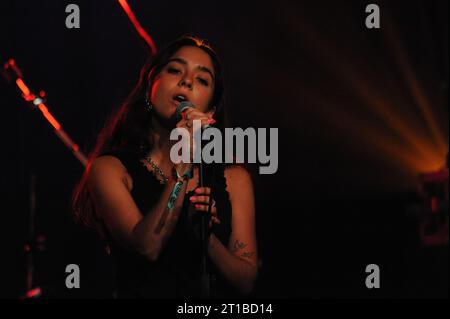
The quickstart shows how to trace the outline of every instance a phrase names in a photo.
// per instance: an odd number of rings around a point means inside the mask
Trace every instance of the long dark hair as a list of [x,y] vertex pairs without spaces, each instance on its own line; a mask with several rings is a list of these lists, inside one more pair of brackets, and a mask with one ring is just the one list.
[[90,167],[94,159],[103,153],[119,151],[125,151],[143,158],[152,148],[152,142],[149,138],[152,132],[151,121],[153,114],[146,109],[146,94],[153,84],[155,78],[167,64],[172,56],[181,48],[185,46],[192,46],[200,48],[210,56],[214,70],[214,92],[208,109],[215,108],[214,118],[217,122],[213,125],[223,131],[227,123],[224,105],[224,87],[221,63],[215,52],[205,41],[193,36],[186,35],[172,42],[156,54],[154,58],[149,58],[141,70],[139,79],[137,84],[121,107],[110,117],[98,135],[95,146],[89,155],[88,164],[81,179],[74,189],[72,200],[72,207],[76,220],[95,228],[99,226],[87,185]]

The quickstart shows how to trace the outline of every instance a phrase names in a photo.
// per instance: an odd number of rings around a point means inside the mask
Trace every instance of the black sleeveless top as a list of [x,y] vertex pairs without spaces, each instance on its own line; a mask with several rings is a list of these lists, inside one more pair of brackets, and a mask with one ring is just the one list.
[[[175,229],[163,248],[157,260],[153,262],[136,253],[126,250],[109,236],[106,236],[114,264],[116,283],[117,298],[199,298],[201,294],[201,282],[200,278],[201,264],[201,243],[194,233],[192,225],[187,221],[187,210],[191,193],[186,193],[181,213]],[[125,152],[109,152],[101,155],[110,155],[119,159],[127,170],[133,181],[131,195],[143,215],[147,214],[160,197],[164,188],[154,174],[147,169],[138,156]],[[204,176],[204,186],[213,187],[213,197],[216,202],[217,213],[221,223],[212,227],[211,231],[225,247],[227,247],[231,230],[231,205],[226,187],[223,164],[211,164],[203,166]],[[211,275],[210,285],[211,297],[216,298],[230,297],[234,295],[231,287],[219,273],[212,261],[208,260],[209,270]]]

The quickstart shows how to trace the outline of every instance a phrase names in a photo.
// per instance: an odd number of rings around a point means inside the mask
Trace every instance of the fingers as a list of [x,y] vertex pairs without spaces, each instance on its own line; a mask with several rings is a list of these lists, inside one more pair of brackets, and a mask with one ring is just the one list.
[[220,219],[216,218],[218,217],[212,216],[211,221],[212,222],[216,224],[220,224],[221,223]]
[[[208,211],[209,202],[210,198],[209,196],[191,196],[190,199],[191,203],[193,203],[193,204],[196,209],[196,210],[203,211]],[[214,199],[211,204],[211,213],[213,214],[217,213],[216,205]]]
[[[208,187],[197,187],[194,192],[195,192],[195,195],[194,195],[189,198],[192,203],[195,204],[202,204],[207,206],[209,204],[211,197],[210,198],[211,189]],[[211,205],[212,208],[215,208],[215,202],[213,198]]]
[[[216,224],[220,224],[221,222],[219,218],[217,216],[217,210],[215,207],[211,207],[211,222]],[[207,212],[208,210],[208,205],[195,204],[194,206],[196,211],[199,212]]]
[[[199,187],[195,189],[195,191],[196,195],[190,197],[190,201],[193,203],[194,207],[197,212],[208,212],[208,208],[209,202],[211,198],[210,196],[211,190],[209,187]],[[213,200],[211,204],[211,220],[213,223],[220,224],[220,220],[217,216],[217,210],[214,199]]]
[[198,129],[201,127],[205,127],[206,125],[210,125],[215,123],[216,121],[213,119],[206,118],[202,118],[200,119],[189,119],[184,121],[184,125],[189,128],[193,127],[194,123],[194,121],[201,121],[200,125],[196,124],[198,125]]
[[200,125],[197,128],[204,127],[207,125],[211,125],[215,123],[216,122],[214,119],[206,118],[202,118],[200,119],[183,119],[176,124],[177,127],[184,127],[191,131],[191,128],[193,128],[194,122],[195,121],[201,121]]
[[202,127],[207,125],[214,124],[216,121],[212,118],[212,114],[210,113],[204,113],[198,110],[193,108],[189,108],[189,109],[182,113],[182,120],[178,123],[182,124],[179,126],[184,126],[190,129],[193,125],[193,121],[195,120],[199,120],[201,121],[201,125]]
[[195,193],[198,195],[210,195],[211,191],[211,188],[207,187],[198,187],[195,189]]
[[204,113],[194,108],[189,108],[188,110],[183,113],[183,118],[189,120],[201,119],[205,118],[208,119],[212,119],[212,114],[208,113]]
[[191,202],[195,204],[195,203],[199,204],[203,203],[204,204],[209,204],[210,197],[208,196],[191,196],[190,199]]
[[[196,211],[203,212],[207,212],[208,210],[208,205],[206,204],[194,204],[194,207]],[[211,207],[211,214],[213,215],[217,215],[217,209],[215,207]]]

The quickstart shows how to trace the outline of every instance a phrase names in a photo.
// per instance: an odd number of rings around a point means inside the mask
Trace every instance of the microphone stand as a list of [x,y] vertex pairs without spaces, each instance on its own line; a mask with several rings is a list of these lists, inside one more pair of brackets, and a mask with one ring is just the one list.
[[25,250],[27,254],[27,260],[26,265],[27,263],[26,272],[26,291],[29,292],[33,288],[34,270],[34,251],[36,239],[35,238],[35,226],[36,204],[36,175],[32,174],[30,182],[30,193],[29,222],[28,235],[29,243],[25,246]]
[[[210,280],[208,270],[207,249],[208,251],[208,224],[209,220],[208,215],[203,213],[201,216],[200,236],[200,240],[202,247],[201,272],[201,298],[210,298]],[[198,167],[198,176],[199,186],[203,188],[203,164],[201,161]]]
[[[9,83],[15,83],[21,94],[22,98],[32,110],[39,110],[47,121],[52,125],[55,133],[61,140],[72,152],[77,159],[81,162],[83,166],[87,166],[87,158],[66,132],[65,132],[60,124],[49,111],[45,103],[45,94],[43,90],[38,94],[34,94],[24,82],[22,72],[12,57],[4,65],[0,70],[0,75]],[[28,232],[28,238],[24,248],[26,255],[26,264],[25,283],[26,293],[18,298],[22,299],[33,298],[42,296],[42,289],[39,287],[34,287],[35,281],[35,268],[36,254],[45,248],[45,236],[36,236],[35,226],[36,224],[36,194],[37,190],[36,179],[36,175],[30,171],[29,190],[29,209]]]
[[[208,244],[210,233],[209,225],[211,217],[212,200],[214,193],[214,188],[212,183],[210,183],[210,200],[208,204],[208,210],[206,214],[202,212],[201,219],[201,231],[200,229],[201,248],[201,297],[207,299],[211,298],[211,294],[210,277],[208,263]],[[204,171],[203,160],[201,160],[198,167],[199,173],[199,187],[204,187]],[[210,181],[214,181],[214,177],[215,173],[214,165],[211,166],[212,172],[210,177]]]

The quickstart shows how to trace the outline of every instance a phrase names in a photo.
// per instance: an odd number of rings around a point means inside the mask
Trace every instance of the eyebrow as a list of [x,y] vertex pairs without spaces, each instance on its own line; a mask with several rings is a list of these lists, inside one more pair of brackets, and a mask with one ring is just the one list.
[[[204,66],[198,65],[197,68],[198,69],[203,72],[209,73],[213,80],[214,80],[214,76],[212,71],[208,68]],[[169,60],[168,63],[173,62],[177,62],[184,65],[187,65],[188,63],[187,61],[181,58],[173,58]]]

